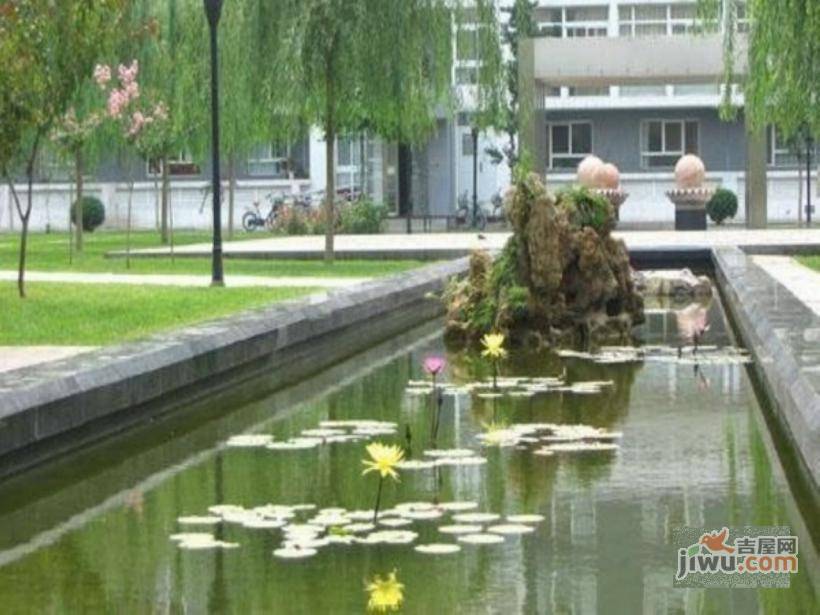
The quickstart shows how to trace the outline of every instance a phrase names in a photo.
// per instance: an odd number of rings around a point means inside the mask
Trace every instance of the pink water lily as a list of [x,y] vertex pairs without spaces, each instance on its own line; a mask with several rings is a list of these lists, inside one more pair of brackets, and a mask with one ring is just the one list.
[[443,370],[446,364],[445,358],[438,356],[431,356],[424,359],[423,366],[424,370],[429,374],[434,376],[440,374]]

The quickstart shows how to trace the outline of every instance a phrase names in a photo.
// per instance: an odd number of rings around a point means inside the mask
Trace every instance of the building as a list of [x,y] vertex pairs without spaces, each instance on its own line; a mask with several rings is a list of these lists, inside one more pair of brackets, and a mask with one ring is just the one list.
[[[541,0],[535,14],[542,36],[522,50],[522,86],[533,98],[532,126],[522,137],[534,153],[539,171],[545,173],[552,188],[574,181],[574,168],[585,155],[594,154],[619,166],[624,188],[631,196],[620,211],[623,226],[671,225],[675,210],[663,193],[673,186],[673,164],[685,153],[695,153],[705,161],[708,182],[737,192],[742,207],[738,219],[745,220],[750,211],[753,225],[762,226],[769,222],[797,222],[801,202],[805,204],[805,184],[799,181],[804,160],[771,127],[750,136],[743,118],[743,93],[734,85],[731,96],[738,109],[737,120],[725,122],[718,116],[724,92],[722,28],[706,33],[696,19],[696,3],[664,0]],[[749,27],[742,6],[737,17],[737,72],[745,71],[745,33]],[[750,198],[756,193],[766,196],[755,203]],[[756,180],[758,190],[746,190]]]
[[[535,154],[537,166],[554,189],[574,181],[574,166],[591,152],[619,166],[624,188],[631,196],[622,209],[623,226],[671,226],[675,210],[664,194],[673,184],[672,166],[683,153],[696,153],[706,162],[708,182],[736,191],[742,204],[738,220],[746,219],[747,164],[757,160],[759,190],[768,196],[755,224],[797,222],[800,202],[805,202],[805,182],[799,181],[804,160],[770,128],[750,142],[742,115],[743,93],[734,88],[733,99],[740,109],[737,120],[726,123],[719,118],[723,56],[720,32],[698,34],[695,1],[645,0],[539,0],[535,13],[540,35],[522,53],[522,82],[529,88],[533,108],[532,127],[522,138]],[[471,115],[476,69],[480,61],[470,40],[474,32],[468,24],[456,37],[453,86],[460,110],[454,114],[440,112],[427,145],[413,149],[410,196],[413,214],[453,215],[460,196],[472,196],[474,152],[478,201],[486,204],[509,184],[510,172],[505,163],[494,164],[486,149],[504,143],[502,134],[480,133],[476,148],[472,134]],[[312,128],[298,143],[261,145],[247,160],[236,160],[237,177],[235,226],[246,209],[259,202],[264,212],[269,194],[320,191],[325,187],[324,143],[320,129]],[[337,186],[362,190],[399,216],[399,147],[370,135],[352,135],[340,138],[336,145]],[[107,227],[124,227],[129,195],[127,176],[133,178],[134,226],[147,229],[159,224],[158,166],[141,162],[108,162],[87,179],[86,192],[100,196],[107,207]],[[208,205],[209,171],[206,161],[194,161],[183,152],[169,164],[174,227],[207,229],[211,224]],[[41,163],[32,218],[32,229],[66,228],[70,169],[47,155]],[[19,227],[7,187],[0,187],[0,230]],[[748,25],[741,11],[737,21],[741,40]],[[514,0],[503,0],[500,4],[509,8]]]

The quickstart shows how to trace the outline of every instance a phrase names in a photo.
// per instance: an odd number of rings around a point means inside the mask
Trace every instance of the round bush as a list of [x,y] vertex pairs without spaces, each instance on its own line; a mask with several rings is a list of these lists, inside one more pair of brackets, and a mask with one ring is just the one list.
[[387,209],[383,206],[367,200],[362,200],[341,206],[339,211],[341,228],[342,233],[355,234],[375,234],[379,233],[383,230],[384,222],[387,216]]
[[732,218],[737,214],[738,208],[738,199],[734,192],[723,188],[719,188],[707,204],[706,209],[708,216],[718,225],[727,219]]
[[[92,232],[101,225],[102,225],[105,219],[105,209],[103,204],[98,198],[91,196],[84,196],[82,199],[82,222],[83,230],[87,232]],[[76,225],[76,201],[71,208],[71,222]]]

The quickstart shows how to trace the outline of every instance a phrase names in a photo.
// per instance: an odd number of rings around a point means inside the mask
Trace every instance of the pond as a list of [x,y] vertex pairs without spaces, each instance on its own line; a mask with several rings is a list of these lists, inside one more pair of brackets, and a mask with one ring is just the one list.
[[[318,547],[314,556],[288,560],[273,555],[283,543],[283,528],[251,528],[225,521],[207,526],[179,524],[179,517],[208,515],[214,505],[258,506],[307,504],[356,512],[372,509],[379,478],[362,474],[366,440],[343,441],[297,450],[226,447],[230,437],[242,434],[270,435],[277,441],[297,436],[327,421],[370,420],[397,424],[394,435],[373,436],[370,441],[410,444],[413,460],[430,459],[430,407],[426,396],[407,393],[408,381],[424,379],[423,358],[440,353],[448,360],[443,380],[457,385],[488,377],[490,369],[478,354],[445,353],[438,323],[431,323],[290,388],[264,394],[264,382],[246,385],[144,428],[6,482],[0,489],[0,588],[3,612],[180,612],[365,613],[374,577],[398,582],[380,595],[388,602],[399,591],[406,613],[800,613],[817,612],[817,513],[786,477],[794,470],[775,452],[784,446],[771,434],[745,365],[735,362],[696,365],[673,360],[607,364],[545,352],[513,352],[501,367],[501,377],[561,378],[567,382],[612,381],[595,392],[550,391],[532,395],[493,397],[467,392],[444,396],[437,442],[439,449],[468,448],[487,463],[401,471],[399,482],[385,480],[381,505],[388,518],[400,519],[395,507],[401,503],[466,502],[477,511],[502,515],[478,525],[508,524],[504,516],[525,514],[526,534],[504,534],[493,544],[471,544],[438,528],[459,523],[455,512],[381,529],[418,534],[410,544],[334,544]],[[720,527],[786,524],[800,539],[800,570],[787,589],[678,589],[671,586],[677,563],[672,533],[677,526]],[[477,437],[491,423],[583,424],[622,434],[613,450],[538,455],[528,446],[484,447]],[[678,344],[676,315],[661,310],[651,314],[641,334],[647,344]],[[182,532],[207,532],[236,548],[184,549],[169,537]],[[713,301],[705,346],[734,344],[718,303]],[[457,544],[459,552],[437,555],[418,552],[413,547],[430,543]],[[317,514],[305,509],[288,521],[303,523]]]

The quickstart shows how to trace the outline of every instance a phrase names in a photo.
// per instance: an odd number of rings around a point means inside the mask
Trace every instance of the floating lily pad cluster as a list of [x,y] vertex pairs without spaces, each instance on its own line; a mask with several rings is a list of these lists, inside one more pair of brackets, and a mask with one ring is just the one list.
[[230,447],[245,448],[265,448],[271,450],[300,450],[311,449],[326,444],[356,442],[369,439],[374,437],[395,435],[397,431],[397,424],[393,422],[370,420],[338,420],[334,421],[321,421],[319,428],[305,429],[298,436],[279,441],[275,440],[274,436],[267,434],[244,434],[231,437],[225,444]]
[[747,364],[753,361],[747,350],[729,346],[686,346],[682,347],[653,345],[640,347],[626,346],[605,346],[594,352],[585,352],[570,350],[561,350],[558,354],[562,357],[588,360],[600,364],[620,364],[645,362],[668,363],[675,363],[685,365],[720,365]]
[[480,456],[477,452],[470,449],[433,449],[424,451],[424,459],[418,459],[404,460],[397,464],[396,468],[403,471],[408,470],[418,470],[433,469],[437,467],[450,466],[479,466],[487,463],[486,458]]
[[534,454],[541,456],[551,456],[557,453],[601,452],[616,451],[619,447],[616,441],[621,439],[623,433],[609,431],[588,425],[576,424],[533,423],[522,423],[505,426],[492,426],[485,432],[476,436],[486,446],[514,447],[522,449],[533,449]]
[[[272,554],[279,559],[302,559],[316,555],[320,549],[333,546],[374,545],[407,545],[416,542],[420,534],[410,527],[417,523],[443,521],[437,529],[442,541],[417,545],[414,550],[423,554],[446,554],[458,552],[461,548],[460,544],[494,544],[504,542],[505,536],[533,533],[536,525],[545,519],[539,514],[512,514],[504,518],[498,513],[477,511],[478,503],[469,501],[453,501],[440,503],[420,502],[406,502],[379,512],[376,525],[372,522],[373,510],[348,510],[336,507],[319,509],[310,503],[290,506],[270,504],[249,509],[237,505],[223,504],[212,506],[208,509],[208,515],[180,517],[177,521],[181,526],[231,524],[254,530],[281,530],[282,543]],[[211,533],[201,532],[176,533],[170,537],[180,548],[193,550],[238,548],[238,543],[218,540]]]
[[[555,377],[499,377],[495,383],[491,380],[478,381],[461,384],[445,383],[439,383],[438,387],[443,394],[452,396],[474,394],[480,398],[488,399],[506,397],[531,397],[542,394],[555,393],[586,394],[597,394],[602,392],[604,388],[614,386],[613,381],[581,381],[568,384],[563,378]],[[432,393],[433,388],[430,382],[421,380],[410,380],[405,391],[411,395],[428,395]]]

